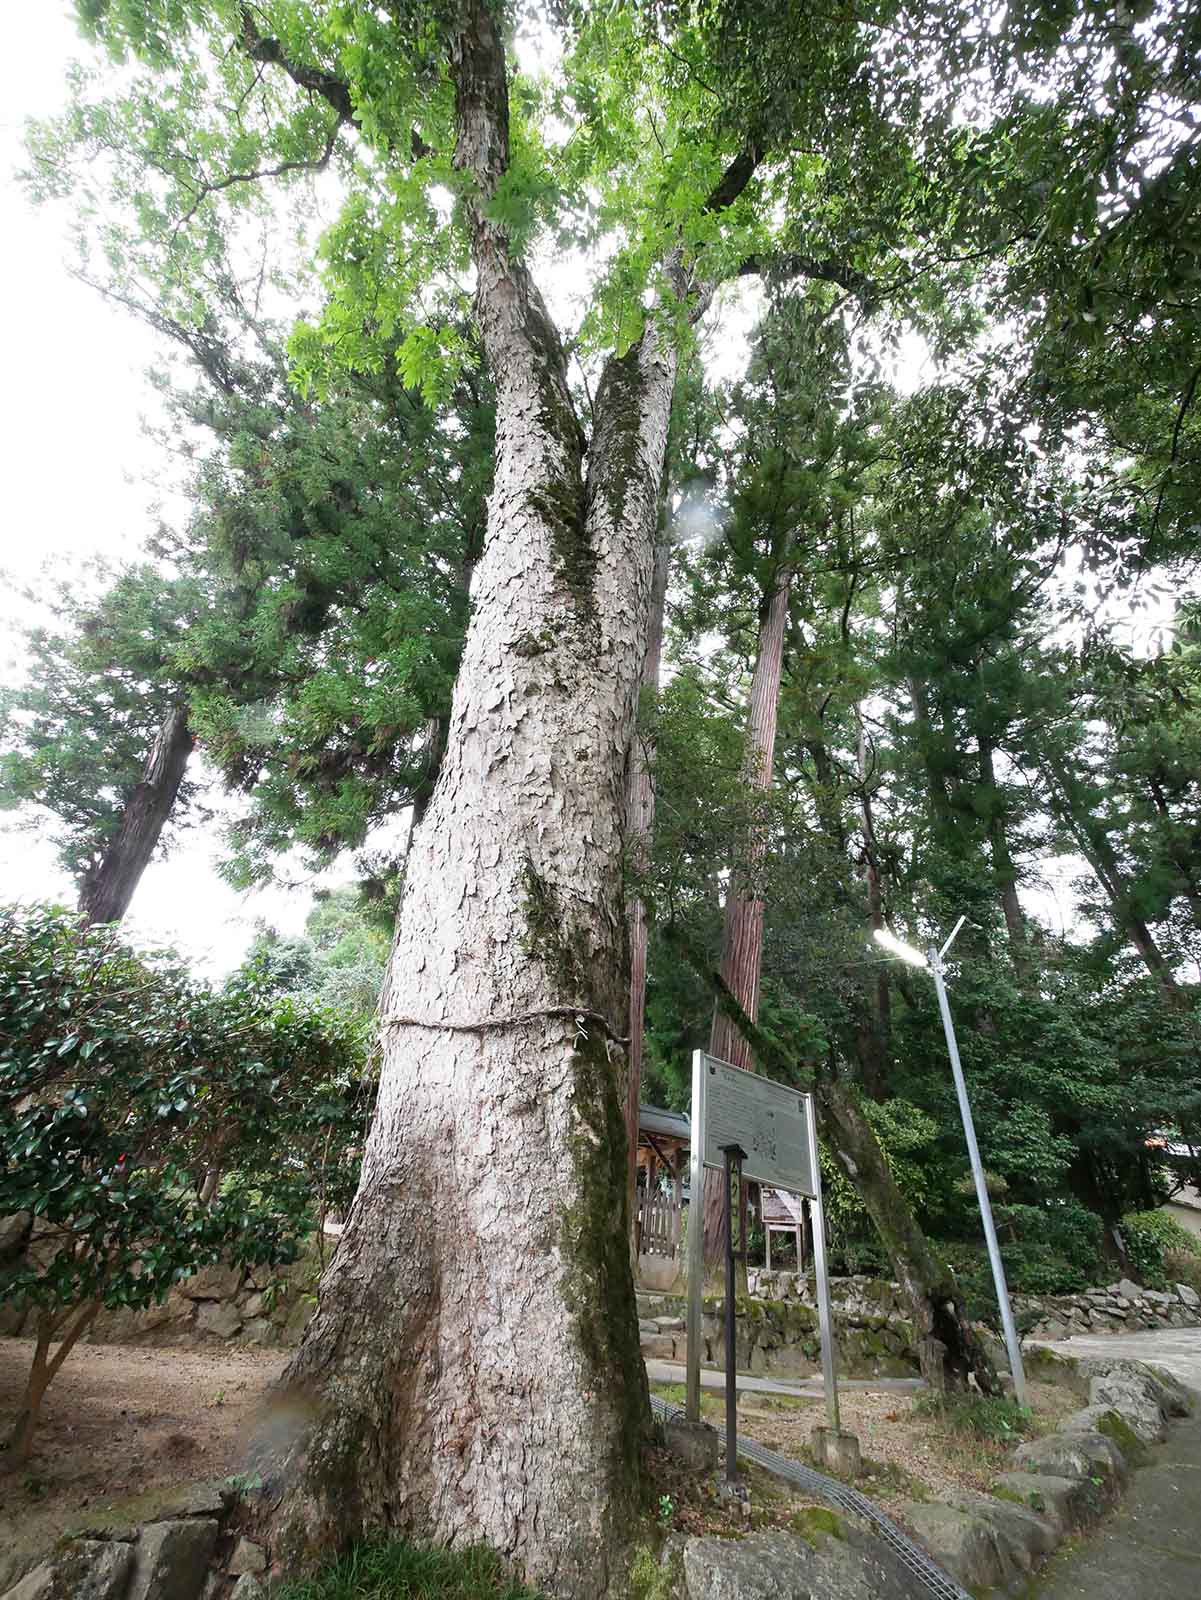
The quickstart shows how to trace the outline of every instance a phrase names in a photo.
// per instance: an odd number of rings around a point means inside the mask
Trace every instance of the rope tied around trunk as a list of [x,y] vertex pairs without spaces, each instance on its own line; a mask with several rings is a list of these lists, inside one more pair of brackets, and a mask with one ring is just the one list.
[[508,1028],[547,1018],[563,1017],[575,1020],[578,1036],[587,1038],[584,1022],[589,1021],[595,1023],[605,1032],[611,1042],[620,1046],[628,1045],[631,1038],[619,1034],[603,1014],[584,1006],[563,1005],[470,1021],[436,1020],[405,1016],[388,1018],[382,1025],[384,1029],[411,1027],[440,1031],[467,1033],[479,1033]]

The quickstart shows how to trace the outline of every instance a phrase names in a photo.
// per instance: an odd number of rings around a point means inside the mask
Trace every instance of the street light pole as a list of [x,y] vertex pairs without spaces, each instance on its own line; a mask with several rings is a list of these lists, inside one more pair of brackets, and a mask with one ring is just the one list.
[[927,954],[927,964],[933,976],[981,1215],[1017,1401],[1024,1407],[1027,1402],[1025,1376],[1018,1337],[1014,1321],[982,1163],[979,1150],[945,985],[942,952],[932,945]]

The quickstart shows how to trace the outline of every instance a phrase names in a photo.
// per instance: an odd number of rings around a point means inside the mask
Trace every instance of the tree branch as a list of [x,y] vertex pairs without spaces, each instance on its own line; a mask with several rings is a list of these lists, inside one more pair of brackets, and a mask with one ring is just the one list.
[[842,261],[832,258],[818,259],[795,252],[786,252],[779,255],[766,257],[752,256],[745,259],[738,268],[738,276],[756,275],[783,279],[799,277],[834,283],[867,302],[873,301],[878,291],[877,287],[866,275]]
[[267,37],[260,32],[248,4],[241,6],[241,44],[247,55],[253,60],[278,66],[299,86],[324,98],[333,108],[342,122],[358,122],[348,85],[344,81],[323,69],[294,62],[285,53],[278,39]]
[[[345,81],[325,69],[297,62],[288,57],[278,39],[265,36],[260,32],[249,5],[244,3],[241,8],[241,46],[252,60],[277,66],[298,86],[325,99],[338,115],[339,124],[348,123],[357,126],[361,123],[349,87]],[[430,148],[414,128],[411,132],[411,147],[413,158],[418,159],[431,153]]]
[[315,172],[325,171],[332,156],[343,120],[339,118],[332,125],[321,156],[311,159],[297,159],[285,161],[273,167],[260,169],[250,172],[230,174],[219,180],[202,184],[191,208],[176,222],[173,232],[178,232],[194,217],[204,199],[210,195],[240,183],[252,182],[261,179],[280,176],[289,172],[305,170]]
[[716,213],[728,208],[742,194],[765,154],[764,150],[756,144],[749,144],[734,158],[706,200],[703,208],[706,213]]

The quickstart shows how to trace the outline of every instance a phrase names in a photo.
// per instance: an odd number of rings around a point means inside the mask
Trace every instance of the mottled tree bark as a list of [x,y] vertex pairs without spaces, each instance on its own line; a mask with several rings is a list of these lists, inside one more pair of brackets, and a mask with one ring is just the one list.
[[[764,900],[757,878],[766,844],[762,830],[753,827],[745,843],[744,860],[733,867],[726,895],[720,968],[722,979],[752,1023],[758,1015],[763,944]],[[745,778],[751,791],[766,795],[773,782],[774,753],[792,570],[781,568],[762,615],[751,689],[746,739]],[[724,1259],[726,1248],[725,1179],[722,1173],[709,1168],[704,1179],[704,1257],[710,1269]],[[745,1069],[751,1066],[751,1050],[742,1032],[721,1007],[715,1005],[708,1053]]]
[[413,840],[382,1008],[383,1072],[359,1190],[304,1341],[284,1377],[279,1407],[300,1419],[285,1460],[265,1462],[274,1489],[273,1558],[286,1569],[370,1527],[450,1544],[489,1543],[548,1592],[572,1597],[604,1592],[640,1513],[639,1446],[649,1414],[635,1318],[626,1221],[625,1022],[628,1001],[622,871],[625,766],[645,652],[656,514],[677,358],[655,328],[605,369],[584,473],[584,441],[567,390],[563,350],[537,290],[487,206],[508,163],[508,128],[504,54],[487,5],[469,0],[449,51],[457,98],[457,156],[472,224],[480,328],[497,395],[495,474],[485,549],[473,579],[472,610],[437,789]]
[[[628,1061],[625,1116],[628,1147],[627,1203],[632,1228],[635,1207],[648,943],[648,929],[645,904],[639,894],[631,895],[627,907],[630,960]],[[653,754],[644,735],[636,733],[630,745],[626,787],[626,844],[635,870],[645,867],[654,820]],[[661,660],[665,603],[670,564],[670,543],[661,527],[652,583],[649,628],[640,687],[652,693],[658,689]]]
[[178,796],[193,745],[186,707],[173,707],[157,731],[140,780],[126,802],[118,832],[96,864],[88,869],[81,884],[79,911],[88,924],[114,923],[123,919],[144,872],[153,855]]

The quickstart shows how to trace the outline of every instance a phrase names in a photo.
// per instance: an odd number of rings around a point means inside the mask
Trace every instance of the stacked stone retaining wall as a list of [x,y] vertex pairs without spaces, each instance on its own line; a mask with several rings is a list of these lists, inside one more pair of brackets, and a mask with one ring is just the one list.
[[[1046,1340],[1068,1339],[1074,1333],[1130,1333],[1152,1328],[1201,1326],[1201,1296],[1187,1284],[1175,1284],[1163,1291],[1148,1290],[1126,1278],[1116,1283],[1071,1295],[1055,1296],[1013,1295],[1013,1304],[1020,1331],[1027,1337]],[[831,1279],[831,1299],[838,1313],[855,1321],[882,1314],[889,1321],[906,1315],[897,1284],[862,1276]],[[752,1271],[748,1274],[752,1297],[763,1301],[816,1306],[814,1280],[801,1273]]]
[[[248,1268],[217,1263],[176,1284],[164,1302],[139,1311],[127,1308],[101,1309],[85,1337],[87,1342],[100,1344],[199,1345],[232,1340],[267,1347],[289,1347],[298,1344],[316,1305],[316,1289],[322,1269],[320,1253],[312,1240],[294,1263],[285,1266]],[[17,1336],[33,1333],[34,1308],[20,1304],[0,1302],[0,1335]],[[325,1255],[328,1260],[335,1241],[327,1239]]]

